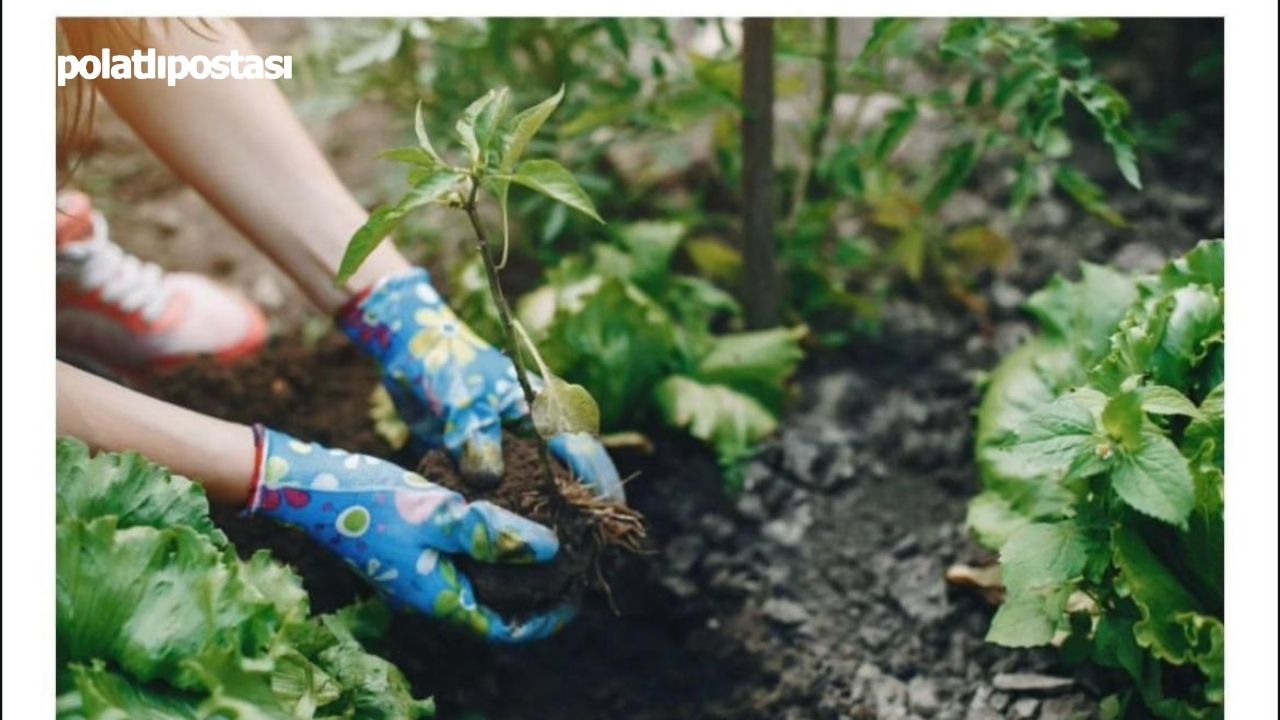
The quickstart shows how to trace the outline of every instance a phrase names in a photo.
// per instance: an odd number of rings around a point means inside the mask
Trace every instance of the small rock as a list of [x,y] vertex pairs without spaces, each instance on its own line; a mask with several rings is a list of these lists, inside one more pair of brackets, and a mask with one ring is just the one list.
[[823,449],[821,445],[813,441],[809,434],[794,430],[786,430],[782,437],[782,445],[784,454],[783,469],[794,477],[803,482],[807,482],[813,473],[813,469],[823,453]]
[[686,578],[676,575],[670,575],[663,577],[660,581],[661,585],[675,596],[683,600],[686,600],[698,595],[699,591],[697,586],[691,581]]
[[919,549],[919,543],[918,538],[913,534],[909,533],[896,542],[891,551],[895,557],[902,558],[915,554]]
[[1001,720],[1002,716],[988,705],[991,694],[991,687],[979,684],[972,697],[965,714],[965,720]]
[[990,695],[987,701],[988,706],[998,711],[1002,711],[1007,708],[1011,699],[1009,695],[1003,692],[995,692]]
[[811,507],[805,504],[795,508],[785,516],[767,522],[762,529],[763,535],[776,543],[789,547],[793,547],[799,545],[803,539],[804,535],[813,522]]
[[905,720],[908,716],[907,701],[907,685],[891,675],[884,675],[877,680],[872,690],[878,720]]
[[762,613],[771,620],[782,625],[790,626],[802,624],[810,618],[809,612],[800,604],[792,600],[771,598],[762,605]]
[[1074,685],[1074,679],[1033,673],[999,673],[993,679],[993,685],[996,689],[1008,692],[1021,693],[1056,694],[1070,690]]
[[1165,263],[1165,256],[1157,247],[1145,242],[1138,241],[1126,244],[1112,259],[1112,264],[1123,271],[1138,273],[1152,272],[1160,269]]
[[1081,720],[1097,717],[1099,713],[1096,703],[1083,694],[1078,693],[1065,696],[1046,699],[1041,706],[1039,720]]
[[938,564],[937,559],[927,556],[916,556],[897,563],[896,571],[890,585],[890,592],[896,601],[909,616],[921,622],[932,622],[943,618],[948,610],[943,568]]
[[908,705],[913,712],[925,717],[932,717],[940,708],[937,686],[934,680],[921,676],[916,676],[910,680],[907,686]]
[[689,572],[703,553],[702,540],[698,535],[687,534],[683,535],[668,543],[663,552],[663,556],[671,567],[679,573],[684,574]]
[[767,520],[768,514],[761,499],[757,495],[744,493],[739,499],[737,503],[737,509],[739,513],[748,519],[760,522]]
[[1030,720],[1035,717],[1039,708],[1039,700],[1032,698],[1022,698],[1013,703],[1010,712],[1010,716],[1019,720]]
[[990,289],[991,298],[997,308],[1008,311],[1016,309],[1021,306],[1025,299],[1025,294],[1018,287],[1002,278],[993,282]]
[[722,542],[730,539],[734,535],[735,529],[733,522],[722,515],[716,514],[707,514],[702,517],[700,524],[705,533],[714,540]]
[[877,650],[882,648],[893,637],[893,631],[887,628],[875,625],[863,625],[859,631],[859,636],[869,649]]

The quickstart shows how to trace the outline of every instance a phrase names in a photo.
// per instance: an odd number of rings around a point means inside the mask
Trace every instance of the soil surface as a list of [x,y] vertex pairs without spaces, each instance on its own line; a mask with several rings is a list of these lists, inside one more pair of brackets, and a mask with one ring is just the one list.
[[[554,640],[527,647],[491,648],[415,616],[398,616],[381,651],[404,669],[418,693],[435,695],[442,718],[599,720],[935,718],[965,720],[1093,717],[1112,679],[1060,665],[1055,653],[1005,650],[982,642],[993,609],[974,592],[948,586],[942,577],[949,564],[991,559],[968,539],[963,523],[966,501],[979,489],[972,459],[972,418],[982,375],[1033,331],[1018,306],[1057,271],[1074,275],[1080,259],[1149,271],[1202,239],[1224,234],[1220,124],[1193,124],[1172,155],[1144,154],[1142,193],[1121,187],[1104,146],[1081,143],[1075,152],[1086,173],[1103,182],[1128,227],[1107,226],[1058,196],[1035,205],[1012,234],[1020,261],[1009,273],[984,279],[979,291],[992,302],[990,325],[964,311],[907,295],[889,301],[882,336],[809,357],[797,383],[800,394],[775,437],[748,468],[745,490],[731,498],[705,448],[680,436],[653,430],[654,454],[614,453],[621,475],[641,474],[628,488],[629,502],[647,517],[654,554],[611,558],[605,568],[620,615],[596,594],[587,593],[580,617]],[[120,217],[118,241],[167,266],[207,270],[243,288],[277,313],[286,332],[251,370],[204,364],[167,377],[152,392],[195,409],[241,421],[260,421],[307,439],[413,464],[414,458],[397,457],[370,429],[367,399],[377,380],[374,368],[340,337],[302,343],[296,291],[260,258],[211,239],[233,236],[198,200],[134,147],[108,132],[102,162]],[[333,609],[369,591],[344,564],[296,534],[222,510],[216,515],[243,553],[266,546],[301,572],[317,612]],[[993,172],[972,191],[958,194],[945,209],[950,217],[989,217],[1002,212],[1004,178]],[[364,115],[344,118],[330,137],[358,137],[374,148],[391,146],[384,137],[350,131],[378,123]],[[342,176],[358,184],[368,156],[329,149]],[[1149,92],[1125,86],[1138,111],[1173,90],[1165,84]]]

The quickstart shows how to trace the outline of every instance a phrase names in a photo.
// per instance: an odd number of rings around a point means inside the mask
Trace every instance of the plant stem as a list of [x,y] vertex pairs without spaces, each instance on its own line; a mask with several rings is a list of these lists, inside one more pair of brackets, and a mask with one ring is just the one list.
[[821,69],[821,86],[818,106],[810,130],[808,145],[808,157],[803,160],[803,165],[793,184],[787,224],[789,231],[794,233],[802,206],[819,194],[817,171],[831,124],[831,119],[838,82],[836,65],[839,51],[838,40],[839,23],[837,18],[828,18],[824,21],[824,44],[819,58]]
[[[488,240],[476,207],[476,202],[480,185],[478,179],[471,177],[472,186],[468,199],[463,207],[467,214],[476,237],[476,243],[486,274],[491,295],[498,312],[503,331],[506,350],[515,368],[517,377],[527,403],[532,408],[535,397],[515,336],[510,308],[506,300],[490,250]],[[539,448],[540,463],[544,482],[549,498],[560,498],[553,473],[548,446],[540,434],[535,438]]]

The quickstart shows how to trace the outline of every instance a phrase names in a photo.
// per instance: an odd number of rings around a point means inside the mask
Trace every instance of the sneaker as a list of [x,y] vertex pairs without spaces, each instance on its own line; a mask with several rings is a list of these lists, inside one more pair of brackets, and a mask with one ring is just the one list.
[[268,325],[264,314],[243,296],[201,275],[190,273],[169,273],[124,251],[109,239],[107,223],[82,193],[67,193],[59,197],[57,227],[57,298],[56,329],[59,358],[97,371],[126,376],[171,368],[201,356],[211,356],[220,361],[230,361],[256,353],[265,343]]

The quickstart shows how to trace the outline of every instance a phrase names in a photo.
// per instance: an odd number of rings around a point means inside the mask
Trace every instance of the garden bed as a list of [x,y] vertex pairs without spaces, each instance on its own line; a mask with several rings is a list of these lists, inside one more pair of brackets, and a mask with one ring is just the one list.
[[[1219,170],[1208,152],[1167,169],[1178,185],[1156,179],[1142,196],[1120,196],[1116,204],[1132,223],[1130,230],[1112,230],[1052,201],[1038,206],[1023,233],[1021,268],[990,287],[995,323],[984,329],[972,315],[902,299],[889,303],[883,338],[809,359],[798,383],[801,395],[778,438],[767,445],[746,472],[746,489],[736,499],[725,495],[716,465],[705,449],[674,435],[655,435],[656,452],[617,451],[621,475],[640,473],[628,486],[629,501],[649,519],[655,553],[614,559],[607,569],[618,616],[600,595],[588,595],[581,616],[556,639],[526,648],[490,648],[415,617],[397,617],[383,650],[409,676],[417,693],[434,695],[444,718],[477,711],[490,718],[628,718],[1069,717],[1091,713],[1107,679],[1070,673],[1050,653],[1009,651],[982,642],[993,609],[974,592],[946,585],[942,575],[950,564],[990,559],[965,537],[965,501],[976,492],[971,420],[980,374],[1020,341],[1029,328],[1016,309],[1019,299],[1056,271],[1069,271],[1080,258],[1147,270],[1203,237],[1222,233]],[[152,392],[195,409],[239,421],[260,421],[295,435],[401,461],[372,430],[366,413],[376,371],[344,340],[332,335],[310,346],[293,334],[278,338],[261,358],[239,367],[196,366],[167,379]],[[217,516],[243,553],[266,546],[300,571],[318,612],[330,610],[368,591],[347,567],[302,538],[224,511]],[[1018,691],[1020,672],[1071,678],[1057,686]]]

